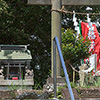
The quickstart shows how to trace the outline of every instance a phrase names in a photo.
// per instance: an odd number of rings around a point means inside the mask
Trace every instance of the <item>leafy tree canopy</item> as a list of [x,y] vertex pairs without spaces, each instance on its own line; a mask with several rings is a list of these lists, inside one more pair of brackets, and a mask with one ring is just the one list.
[[0,0],[0,14],[4,13],[8,13],[7,10],[8,6],[6,2],[4,0]]
[[82,59],[86,58],[90,56],[89,48],[90,44],[90,39],[89,41],[87,37],[85,41],[81,35],[80,34],[77,40],[77,33],[75,32],[71,29],[67,29],[67,30],[62,32],[62,49],[63,55],[65,60],[69,60],[72,64],[76,64],[74,63],[79,64],[80,63],[80,59]]
[[[26,2],[26,0],[6,0],[4,1],[2,0],[0,4],[2,7],[2,9],[4,8],[4,11],[8,12],[6,13],[1,13],[0,16],[0,44],[5,44],[17,45],[30,44],[29,49],[31,50],[32,56],[33,60],[32,58],[31,67],[33,68],[34,72],[34,77],[36,81],[42,85],[44,84],[49,74],[50,64],[50,24],[50,7],[48,6],[28,6]],[[6,6],[6,11],[4,7]],[[2,6],[3,4],[4,6]],[[40,67],[37,67],[38,66]]]
[[[32,56],[33,57],[31,65],[34,70],[34,74],[35,80],[39,83],[41,79],[41,83],[39,84],[43,85],[49,75],[50,63],[50,55],[51,49],[50,51],[51,33],[50,35],[51,31],[51,18],[50,20],[51,14],[51,7],[49,6],[28,6],[26,2],[28,0],[0,0],[0,44],[17,44],[15,45],[22,44],[30,44],[29,49],[31,50]],[[63,22],[62,27],[64,27],[66,30],[67,27],[70,28],[74,29],[72,21],[72,15],[68,14],[64,14],[62,18],[67,20],[67,22],[66,24],[64,20],[61,21]],[[73,9],[77,12],[86,12],[86,6],[67,6],[66,9],[72,11]],[[100,7],[93,7],[93,11],[91,12],[99,12],[100,8]],[[87,20],[85,16],[76,16],[79,18],[83,20]],[[93,21],[98,18],[99,18],[99,16],[93,17],[95,16],[91,16]]]

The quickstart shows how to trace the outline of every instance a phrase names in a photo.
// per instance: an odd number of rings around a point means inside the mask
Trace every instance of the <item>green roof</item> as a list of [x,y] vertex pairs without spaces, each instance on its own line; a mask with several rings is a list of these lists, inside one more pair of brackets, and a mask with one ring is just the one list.
[[30,51],[28,50],[24,51],[26,50],[0,50],[0,60],[19,60],[17,59],[22,60],[31,60],[32,58]]

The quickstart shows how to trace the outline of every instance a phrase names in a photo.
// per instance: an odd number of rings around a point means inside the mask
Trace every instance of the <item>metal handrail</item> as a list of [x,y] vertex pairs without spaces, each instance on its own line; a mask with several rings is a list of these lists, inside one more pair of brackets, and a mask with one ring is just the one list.
[[53,72],[54,86],[54,98],[57,98],[56,89],[57,91],[56,82],[56,45],[57,47],[58,52],[61,62],[64,72],[66,81],[68,88],[70,94],[71,100],[74,100],[74,96],[72,90],[69,79],[66,68],[64,60],[62,54],[61,50],[58,39],[57,37],[54,37],[53,42],[53,54],[54,52],[53,61]]

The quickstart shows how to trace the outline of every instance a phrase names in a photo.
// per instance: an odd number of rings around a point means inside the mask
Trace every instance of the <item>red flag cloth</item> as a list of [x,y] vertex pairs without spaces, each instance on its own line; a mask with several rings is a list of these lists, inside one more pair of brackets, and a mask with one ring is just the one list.
[[84,59],[84,63],[87,64],[89,62],[89,58],[85,58],[87,59]]
[[[92,27],[94,27],[94,33],[95,39],[93,39],[89,37],[89,38],[91,41],[90,51],[94,50],[93,51],[93,54],[97,54],[97,65],[96,69],[99,70],[100,70],[100,65],[99,61],[100,57],[100,40],[99,33],[98,32],[95,24],[93,24]],[[88,35],[89,30],[90,26],[87,24],[89,23],[81,22],[82,35],[85,40]]]
[[82,35],[85,40],[87,35],[88,37],[89,26],[88,28],[88,23],[82,22],[81,23]]

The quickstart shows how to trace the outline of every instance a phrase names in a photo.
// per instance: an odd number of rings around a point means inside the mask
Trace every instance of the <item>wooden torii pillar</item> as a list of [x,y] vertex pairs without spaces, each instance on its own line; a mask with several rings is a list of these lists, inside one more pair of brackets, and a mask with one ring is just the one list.
[[[70,5],[75,6],[84,6],[88,5],[89,6],[100,5],[100,0],[28,0],[28,4],[31,5],[51,5],[52,7],[52,9],[61,9],[62,4],[63,5],[66,6]],[[52,13],[51,18],[52,16],[51,20],[52,18],[51,22],[52,20],[51,25],[51,31],[52,29],[51,38],[51,60],[52,58],[51,63],[52,77],[53,75],[53,40],[52,40],[56,35],[58,38],[61,45],[61,13],[56,11],[52,11]],[[61,63],[57,52],[56,56],[57,60],[56,64],[57,68],[57,77],[61,76]]]

